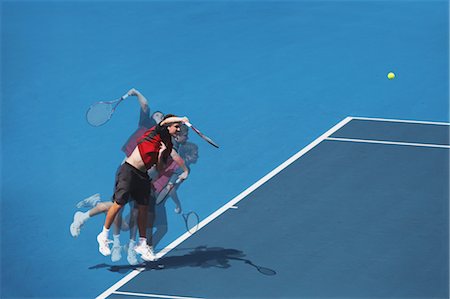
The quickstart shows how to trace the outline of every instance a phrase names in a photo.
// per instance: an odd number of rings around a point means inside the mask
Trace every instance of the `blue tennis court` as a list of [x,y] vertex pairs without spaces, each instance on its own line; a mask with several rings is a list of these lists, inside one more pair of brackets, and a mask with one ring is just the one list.
[[[203,227],[193,237],[187,234],[165,251],[161,260],[134,271],[98,298],[329,298],[447,298],[449,293],[449,196],[449,123],[439,123],[347,118],[239,195],[202,223]],[[110,266],[109,271],[126,271],[130,266]]]

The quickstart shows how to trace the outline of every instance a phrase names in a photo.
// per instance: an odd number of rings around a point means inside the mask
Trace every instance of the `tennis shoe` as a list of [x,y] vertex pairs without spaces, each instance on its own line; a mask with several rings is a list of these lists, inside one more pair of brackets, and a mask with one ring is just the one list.
[[121,260],[122,256],[121,251],[122,247],[119,245],[114,245],[112,249],[111,260],[112,262],[116,262]]
[[135,252],[141,255],[141,258],[145,261],[155,261],[156,259],[156,258],[153,252],[152,248],[145,243],[143,243],[139,245],[134,247]]
[[77,203],[76,207],[79,208],[87,207],[90,208],[95,207],[100,201],[100,195],[101,194],[97,193]]
[[82,219],[83,217],[83,213],[78,211],[74,215],[74,219],[71,225],[70,224],[70,229],[71,235],[75,238],[79,236],[81,228],[82,227],[84,223]]
[[102,255],[107,256],[111,255],[111,251],[109,245],[112,241],[107,239],[107,237],[102,233],[101,233],[97,236],[97,240],[99,244],[99,251]]
[[139,264],[135,250],[131,246],[127,246],[127,260],[130,265],[135,265]]

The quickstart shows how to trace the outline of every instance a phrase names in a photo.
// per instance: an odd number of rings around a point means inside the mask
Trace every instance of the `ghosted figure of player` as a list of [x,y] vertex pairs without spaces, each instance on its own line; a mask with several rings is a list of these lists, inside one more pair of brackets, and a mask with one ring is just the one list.
[[[155,198],[157,198],[163,189],[170,191],[167,195],[164,201],[156,206],[154,224],[148,227],[147,235],[150,245],[151,243],[154,249],[168,231],[168,227],[166,207],[165,205],[169,198],[172,199],[175,205],[175,213],[181,213],[182,211],[181,203],[179,199],[177,191],[178,189],[184,181],[182,180],[178,182],[179,178],[183,171],[176,163],[175,161],[171,161],[165,169],[159,174],[158,178],[154,180],[153,184],[155,193]],[[184,159],[186,165],[190,170],[190,165],[195,164],[199,158],[198,147],[195,143],[187,142],[179,148],[179,155]],[[149,223],[151,220],[151,215],[149,215]]]
[[[79,202],[76,206],[79,208],[87,207],[91,209],[86,212],[77,211],[74,216],[74,220],[70,227],[70,230],[73,237],[77,237],[80,233],[81,228],[89,218],[102,213],[106,213],[112,205],[112,202],[101,202],[100,196],[99,194],[95,194]],[[122,257],[121,251],[122,247],[120,243],[120,228],[127,230],[131,227],[135,227],[135,222],[137,218],[137,209],[133,209],[133,201],[129,202],[130,210],[130,215],[128,216],[126,221],[122,221],[121,213],[117,215],[114,224],[113,244],[111,256],[111,260],[115,262],[119,261]],[[131,265],[135,265],[139,263],[134,248],[136,244],[135,242],[136,232],[130,231],[130,240],[124,248],[127,253],[127,260]],[[187,125],[182,125],[177,135],[172,138],[173,150],[178,151],[181,146],[188,140],[188,135],[189,131]],[[156,167],[154,167],[148,171],[150,178],[155,179],[158,175],[158,171],[156,171]],[[130,147],[126,145],[132,143],[137,144],[136,138],[129,138],[123,149],[130,148]],[[141,96],[140,103],[146,103],[146,99]],[[141,120],[145,118],[145,114],[141,113]],[[141,105],[143,112],[145,109],[146,105]],[[143,129],[141,126],[136,132]],[[138,136],[135,132],[132,136]],[[129,151],[123,151],[128,155]],[[153,219],[152,215],[150,219],[151,221]],[[141,124],[145,122],[140,121]]]
[[151,180],[147,173],[148,170],[155,165],[159,166],[166,163],[169,156],[179,164],[184,171],[180,179],[186,179],[189,173],[189,171],[178,154],[174,153],[171,137],[175,137],[180,130],[181,124],[190,122],[187,117],[179,117],[168,113],[158,125],[146,131],[142,137],[138,140],[138,145],[120,168],[116,176],[115,189],[113,197],[114,201],[106,216],[102,231],[98,234],[97,239],[99,246],[99,251],[102,255],[107,256],[111,255],[111,250],[109,246],[110,241],[108,240],[109,230],[116,216],[124,206],[132,199],[136,202],[138,210],[138,216],[137,220],[139,235],[139,242],[133,249],[146,261],[154,261],[155,257],[152,250],[148,244],[146,236],[147,218],[148,209],[154,211],[155,200],[151,196]]

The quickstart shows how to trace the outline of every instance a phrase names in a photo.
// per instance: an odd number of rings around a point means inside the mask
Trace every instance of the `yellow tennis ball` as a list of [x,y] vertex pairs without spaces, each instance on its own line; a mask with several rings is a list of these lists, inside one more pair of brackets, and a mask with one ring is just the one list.
[[387,76],[388,79],[391,80],[395,78],[395,74],[393,72],[389,72]]

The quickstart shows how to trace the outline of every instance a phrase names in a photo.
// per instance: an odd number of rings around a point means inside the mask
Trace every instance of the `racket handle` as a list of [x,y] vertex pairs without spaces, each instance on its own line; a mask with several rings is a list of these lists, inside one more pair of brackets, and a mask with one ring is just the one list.
[[192,124],[188,122],[187,122],[183,124],[187,125],[185,126],[192,127]]
[[175,184],[179,184],[182,180],[183,179],[178,178],[175,182]]
[[124,95],[121,97],[121,100],[125,100],[128,96],[129,97],[128,93]]

